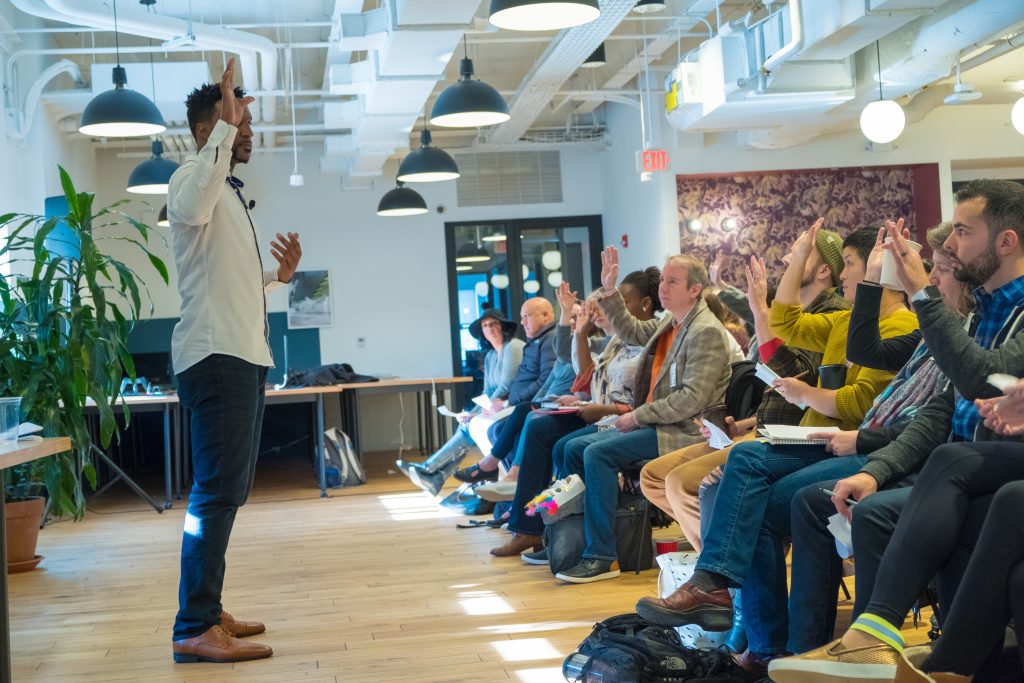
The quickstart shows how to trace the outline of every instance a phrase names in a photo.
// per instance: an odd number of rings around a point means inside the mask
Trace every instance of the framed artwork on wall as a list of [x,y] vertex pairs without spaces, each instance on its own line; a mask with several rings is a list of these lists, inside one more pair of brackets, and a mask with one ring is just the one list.
[[330,276],[328,270],[312,270],[308,271],[296,271],[288,285],[289,289],[287,319],[289,329],[320,328],[333,326],[333,308],[330,287]]

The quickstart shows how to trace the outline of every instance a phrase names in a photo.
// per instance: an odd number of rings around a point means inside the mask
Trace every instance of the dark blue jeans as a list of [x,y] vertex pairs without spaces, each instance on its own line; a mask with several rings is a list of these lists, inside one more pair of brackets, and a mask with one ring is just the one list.
[[551,483],[553,468],[553,452],[560,443],[564,450],[565,437],[576,437],[597,429],[588,427],[575,415],[535,415],[527,420],[522,432],[517,457],[522,457],[516,486],[516,490],[507,528],[514,532],[531,535],[540,535],[543,530],[543,520],[538,516],[526,516],[525,505],[544,490]]
[[252,486],[258,453],[264,406],[264,391],[267,369],[231,356],[216,354],[210,356],[177,375],[180,403],[191,412],[191,441],[194,481],[186,514],[181,554],[181,575],[179,589],[179,608],[173,633],[173,640],[182,640],[201,634],[220,621],[222,606],[220,602],[225,572],[225,555],[232,527],[238,508],[245,503]]
[[[819,485],[824,480],[837,480],[857,473],[868,458],[864,456],[843,456],[826,458],[785,476],[771,485],[765,510],[751,558],[750,569],[742,585],[741,600],[749,646],[752,652],[765,655],[775,655],[786,651],[790,630],[787,607],[789,597],[786,576],[785,540],[791,536],[792,505],[796,494],[809,486]],[[831,603],[834,612],[842,566],[833,542],[824,554],[813,557],[813,575],[800,577],[800,581],[831,585]],[[733,465],[733,455],[726,466],[726,479]],[[797,549],[794,539],[794,557],[805,549]],[[798,585],[795,577],[792,585]]]
[[659,453],[656,430],[652,427],[642,427],[624,434],[614,430],[599,431],[570,440],[564,447],[564,470],[582,476],[586,485],[584,510],[587,546],[583,554],[584,558],[607,560],[617,560],[614,521],[619,489],[618,472],[633,463],[658,457]]
[[507,466],[511,466],[511,459],[507,457],[515,451],[526,420],[533,413],[531,403],[527,402],[516,405],[512,413],[506,418],[492,425],[489,431],[492,441],[491,455],[496,458],[505,462]]

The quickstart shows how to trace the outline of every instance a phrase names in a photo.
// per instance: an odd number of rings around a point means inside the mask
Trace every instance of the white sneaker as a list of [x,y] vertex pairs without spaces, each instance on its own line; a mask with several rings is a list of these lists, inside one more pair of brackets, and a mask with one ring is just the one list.
[[513,481],[496,481],[479,485],[474,490],[479,497],[484,500],[494,502],[510,501],[514,499],[517,483]]

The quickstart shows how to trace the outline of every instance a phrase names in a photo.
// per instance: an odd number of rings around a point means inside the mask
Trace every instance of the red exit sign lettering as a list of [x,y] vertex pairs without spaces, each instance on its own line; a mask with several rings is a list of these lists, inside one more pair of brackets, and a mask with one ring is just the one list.
[[650,149],[637,152],[637,161],[638,171],[642,173],[663,172],[668,170],[669,162],[669,157],[667,151],[662,149]]

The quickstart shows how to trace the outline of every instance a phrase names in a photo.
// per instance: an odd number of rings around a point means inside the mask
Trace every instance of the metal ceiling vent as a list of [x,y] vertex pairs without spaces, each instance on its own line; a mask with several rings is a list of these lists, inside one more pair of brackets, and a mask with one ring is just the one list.
[[537,150],[533,151],[515,151],[464,153],[455,155],[462,174],[456,182],[458,206],[463,207],[499,205],[558,203],[563,202],[563,195],[560,151],[555,150]]

